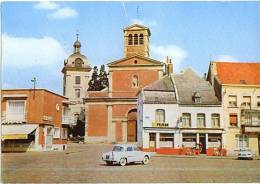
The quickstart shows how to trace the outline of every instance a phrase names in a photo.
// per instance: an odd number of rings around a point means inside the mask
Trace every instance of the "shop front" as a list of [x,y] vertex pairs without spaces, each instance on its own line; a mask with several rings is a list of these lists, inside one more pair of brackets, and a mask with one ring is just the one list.
[[164,154],[187,155],[194,155],[205,154],[209,156],[226,156],[227,152],[223,145],[224,145],[223,134],[222,130],[209,130],[201,132],[202,131],[186,130],[181,131],[176,129],[171,128],[165,129],[158,129],[156,130],[151,128],[147,128],[144,132],[144,137],[148,137],[150,139],[144,139],[143,141],[144,147],[143,145],[143,150],[156,152],[160,154]]

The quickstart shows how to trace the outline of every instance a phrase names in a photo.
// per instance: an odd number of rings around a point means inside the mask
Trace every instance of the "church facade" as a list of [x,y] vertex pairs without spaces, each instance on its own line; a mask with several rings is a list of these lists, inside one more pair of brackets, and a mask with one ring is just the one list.
[[85,142],[137,142],[137,94],[140,89],[149,84],[163,77],[163,73],[164,63],[150,58],[149,55],[149,41],[151,34],[149,28],[136,24],[124,28],[124,56],[122,59],[116,60],[107,64],[109,71],[109,86],[101,91],[87,91],[85,99],[84,97],[85,111]]

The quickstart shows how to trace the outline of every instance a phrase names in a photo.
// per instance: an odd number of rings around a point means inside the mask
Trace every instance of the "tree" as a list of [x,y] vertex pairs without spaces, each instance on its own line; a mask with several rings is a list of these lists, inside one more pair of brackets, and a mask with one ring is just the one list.
[[91,79],[88,84],[89,86],[88,91],[97,91],[98,83],[98,70],[97,66],[94,66],[92,75]]
[[108,87],[109,83],[108,84],[108,79],[107,74],[105,70],[105,66],[103,64],[100,69],[99,73],[98,75],[98,70],[97,66],[94,66],[93,70],[92,77],[88,84],[89,86],[88,91],[100,91],[107,87]]

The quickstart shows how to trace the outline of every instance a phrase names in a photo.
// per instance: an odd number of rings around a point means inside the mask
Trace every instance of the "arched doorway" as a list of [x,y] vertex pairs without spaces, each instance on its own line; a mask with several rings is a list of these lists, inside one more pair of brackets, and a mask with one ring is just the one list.
[[129,111],[128,114],[127,119],[128,117],[127,126],[127,142],[137,142],[137,109],[133,109]]

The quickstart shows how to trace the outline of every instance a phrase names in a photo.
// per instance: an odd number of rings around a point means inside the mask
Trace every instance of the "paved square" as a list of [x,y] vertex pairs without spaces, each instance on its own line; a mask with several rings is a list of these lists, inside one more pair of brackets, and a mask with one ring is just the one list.
[[150,182],[237,182],[260,182],[260,159],[250,160],[236,160],[232,158],[193,158],[185,156],[180,157],[174,156],[158,156],[153,157],[148,165],[136,164],[123,167],[119,166],[106,166],[101,159],[101,154],[111,149],[112,145],[98,144],[70,144],[67,151],[38,152],[18,153],[2,153],[2,179],[4,183],[23,182],[58,182],[62,183],[89,182]]

